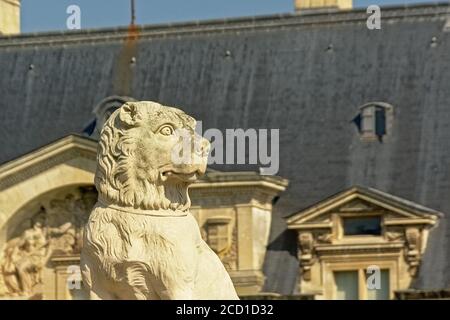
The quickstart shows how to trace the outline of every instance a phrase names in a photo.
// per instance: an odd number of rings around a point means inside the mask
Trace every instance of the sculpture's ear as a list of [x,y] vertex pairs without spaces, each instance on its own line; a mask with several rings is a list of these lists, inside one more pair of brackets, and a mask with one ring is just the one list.
[[132,102],[126,102],[120,109],[120,111],[119,116],[120,120],[131,126],[135,126],[139,124],[142,120],[142,115],[137,106],[137,105]]

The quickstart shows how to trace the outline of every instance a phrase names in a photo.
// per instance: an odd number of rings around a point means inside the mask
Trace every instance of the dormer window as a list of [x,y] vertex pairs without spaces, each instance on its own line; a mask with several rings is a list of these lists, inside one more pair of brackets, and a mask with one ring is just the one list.
[[94,138],[98,138],[100,134],[102,128],[104,124],[108,119],[114,111],[121,107],[125,103],[131,101],[136,101],[135,99],[130,97],[124,96],[109,96],[101,101],[94,107],[93,112],[96,118],[85,128],[83,132]]
[[344,236],[359,236],[363,235],[376,236],[381,236],[381,216],[373,216],[371,217],[359,217],[343,218],[342,220],[343,228],[343,232]]
[[382,142],[385,136],[389,134],[391,130],[393,118],[393,107],[389,104],[381,102],[370,102],[360,107],[360,112],[353,120],[357,127],[363,141],[378,141]]
[[299,270],[299,291],[303,294],[315,294],[317,299],[394,299],[394,291],[407,289],[416,275],[417,271],[426,248],[429,232],[442,214],[433,210],[375,189],[357,186],[339,193],[295,214],[287,219],[288,229],[297,231]]

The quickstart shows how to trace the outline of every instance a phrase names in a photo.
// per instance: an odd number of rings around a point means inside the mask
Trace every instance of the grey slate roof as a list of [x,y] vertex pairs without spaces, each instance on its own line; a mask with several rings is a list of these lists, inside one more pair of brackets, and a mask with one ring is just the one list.
[[[43,34],[34,34],[0,38],[0,164],[72,132],[79,132],[93,119],[92,110],[99,101],[110,95],[126,95],[141,100],[156,100],[168,105],[179,106],[203,122],[203,128],[280,128],[280,176],[290,179],[290,186],[275,206],[270,241],[265,266],[266,280],[265,291],[294,293],[298,266],[295,235],[287,231],[283,217],[355,184],[373,187],[448,214],[432,234],[420,274],[414,286],[421,289],[450,287],[450,227],[448,219],[450,211],[450,34],[445,27],[449,16],[447,5],[383,8],[381,30],[370,31],[366,27],[367,13],[363,10],[297,15],[284,15],[138,27],[138,31],[124,28]],[[370,101],[384,101],[394,106],[393,132],[382,142],[363,143],[352,121],[358,111],[358,107]],[[220,170],[249,170],[255,167],[215,166]]]

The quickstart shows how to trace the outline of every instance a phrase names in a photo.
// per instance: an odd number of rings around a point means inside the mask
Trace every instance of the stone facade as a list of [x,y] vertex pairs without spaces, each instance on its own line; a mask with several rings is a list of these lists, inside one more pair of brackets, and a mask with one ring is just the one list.
[[[0,167],[0,194],[1,210],[0,235],[1,257],[0,295],[4,298],[63,299],[85,299],[79,269],[82,233],[81,229],[97,199],[97,192],[93,186],[97,143],[85,137],[68,136]],[[297,233],[298,262],[297,298],[334,299],[336,291],[334,273],[343,270],[365,270],[373,264],[389,271],[389,298],[395,298],[396,293],[408,289],[416,276],[426,249],[429,231],[438,223],[441,213],[373,189],[354,187],[293,215],[286,220],[289,229]],[[241,297],[265,297],[284,298],[278,294],[263,292],[265,275],[263,267],[272,219],[272,204],[275,198],[287,188],[287,180],[272,176],[262,176],[253,172],[230,172],[208,171],[205,177],[190,186],[191,210],[200,227],[202,237],[221,259]],[[382,218],[382,235],[344,237],[342,218],[378,216]],[[361,289],[362,299],[365,294]]]
[[[1,205],[0,238],[1,255],[0,296],[4,298],[21,299],[85,299],[79,270],[82,233],[81,229],[97,199],[97,193],[94,187],[95,157],[98,143],[87,138],[78,136],[68,136],[0,167],[0,201]],[[276,177],[263,176],[250,172],[235,172],[228,173],[209,171],[204,178],[191,186],[192,213],[198,222],[204,239],[219,256],[230,275],[239,295],[259,294],[264,283],[264,276],[262,270],[271,221],[272,200],[287,187],[287,180]]]
[[244,295],[253,294],[261,291],[264,284],[264,275],[262,271],[264,259],[269,238],[272,210],[272,200],[287,187],[288,181],[277,177],[265,176],[250,172],[210,172],[204,180],[191,186],[190,193],[193,203],[191,210],[202,228],[204,238],[208,244],[221,258],[229,272],[239,294]]
[[[304,294],[315,294],[317,299],[337,299],[337,286],[336,273],[346,271],[358,273],[358,299],[369,299],[370,295],[366,287],[365,274],[372,266],[387,273],[388,291],[385,296],[393,300],[396,291],[408,289],[412,281],[417,274],[422,257],[426,249],[429,231],[436,225],[442,214],[435,211],[373,189],[358,187],[354,187],[295,214],[287,219],[288,228],[297,232],[298,244],[299,274],[298,291]],[[346,221],[357,220],[357,222],[374,221],[379,224],[376,232],[361,232],[357,234],[346,234]]]

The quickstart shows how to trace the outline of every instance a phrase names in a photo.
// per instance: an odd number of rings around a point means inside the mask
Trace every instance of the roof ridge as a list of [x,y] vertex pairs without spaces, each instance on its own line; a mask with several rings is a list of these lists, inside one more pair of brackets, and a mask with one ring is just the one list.
[[[366,7],[347,10],[338,10],[304,12],[227,18],[187,21],[183,22],[150,24],[133,26],[133,30],[138,30],[139,38],[152,37],[164,37],[173,35],[178,36],[182,35],[219,32],[252,30],[264,28],[282,28],[293,26],[340,23],[345,22],[357,22],[366,21],[367,17]],[[11,46],[62,43],[93,41],[123,40],[129,36],[130,26],[119,26],[104,28],[92,29],[53,31],[21,34],[17,35],[0,35],[0,47]],[[383,6],[383,19],[403,19],[408,17],[446,15],[450,14],[450,7],[448,3],[414,4],[396,6]]]

